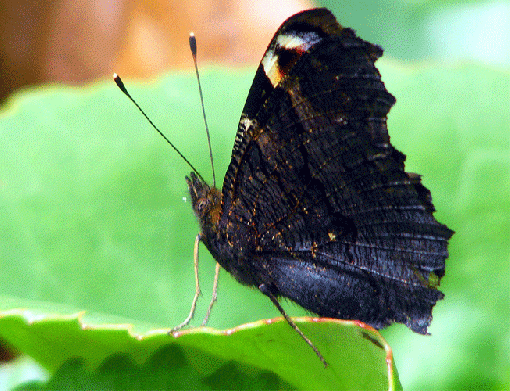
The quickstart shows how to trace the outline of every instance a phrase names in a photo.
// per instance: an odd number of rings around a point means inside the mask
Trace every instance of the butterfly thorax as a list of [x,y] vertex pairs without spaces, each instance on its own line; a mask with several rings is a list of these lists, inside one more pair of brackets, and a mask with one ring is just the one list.
[[227,238],[227,233],[224,224],[222,226],[222,193],[216,188],[210,186],[192,172],[189,177],[186,177],[192,202],[192,207],[199,222],[201,231],[200,232],[201,240],[215,259],[221,266],[235,277],[242,284],[259,286],[258,285],[267,281],[263,278],[255,271],[251,270],[252,264],[246,261],[250,258],[254,246],[250,239],[253,239],[246,230],[247,227],[243,225],[237,225],[232,230],[236,232],[242,237],[246,239],[241,243],[231,243]]

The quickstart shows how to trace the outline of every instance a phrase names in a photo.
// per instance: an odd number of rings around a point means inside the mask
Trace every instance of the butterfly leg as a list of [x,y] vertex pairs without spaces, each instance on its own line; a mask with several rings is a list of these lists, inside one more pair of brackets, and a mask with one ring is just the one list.
[[287,322],[300,336],[313,350],[326,368],[328,364],[320,352],[313,344],[309,338],[304,335],[304,334],[287,314],[278,301],[276,297],[272,294],[270,290],[266,284],[262,284],[257,288],[265,295],[270,298],[272,302],[283,316]]
[[189,324],[194,315],[198,298],[201,293],[199,282],[198,268],[199,266],[199,245],[201,240],[201,236],[202,235],[198,234],[195,239],[194,252],[194,269],[195,273],[196,289],[189,315],[182,323],[174,327],[170,332],[171,333],[179,330]]
[[215,273],[213,285],[213,291],[211,301],[208,308],[206,315],[202,323],[202,326],[205,326],[207,322],[211,312],[211,310],[214,304],[217,300],[217,290],[218,284],[219,274],[221,267],[219,263],[216,263]]

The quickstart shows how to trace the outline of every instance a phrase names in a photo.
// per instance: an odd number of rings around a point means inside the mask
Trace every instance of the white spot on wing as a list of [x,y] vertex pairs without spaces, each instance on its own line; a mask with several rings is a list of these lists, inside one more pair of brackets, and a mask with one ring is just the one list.
[[323,39],[315,32],[305,32],[307,33],[295,34],[284,34],[277,37],[273,48],[268,49],[261,62],[265,73],[275,88],[281,80],[282,75],[278,67],[278,56],[275,52],[276,48],[295,51],[296,50],[304,53]]
[[302,51],[306,51],[316,44],[322,40],[317,33],[313,32],[308,32],[298,35],[289,34],[291,35],[280,35],[276,40],[277,45],[286,49],[291,50],[298,49]]
[[[278,84],[279,79],[277,70],[277,62],[278,56],[275,55],[274,50],[268,49],[261,62],[263,68],[266,75],[270,80],[274,88]],[[275,82],[276,79],[278,82]]]
[[245,116],[244,116],[240,119],[240,123],[244,128],[246,130],[250,128],[251,125],[252,127],[253,121],[251,119]]

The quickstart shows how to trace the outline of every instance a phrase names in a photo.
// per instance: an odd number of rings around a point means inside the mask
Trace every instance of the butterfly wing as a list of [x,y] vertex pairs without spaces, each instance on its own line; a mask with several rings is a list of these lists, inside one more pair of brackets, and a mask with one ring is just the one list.
[[331,13],[323,8],[303,12],[288,19],[275,34],[259,66],[240,121],[230,164],[223,185],[222,212],[218,228],[228,244],[230,254],[222,264],[242,282],[255,285],[263,283],[270,286],[274,295],[287,297],[321,316],[356,319],[381,327],[394,321],[405,323],[416,332],[426,333],[433,305],[444,296],[436,287],[444,271],[448,240],[453,232],[435,220],[429,191],[421,183],[418,175],[404,172],[405,156],[391,145],[386,125],[387,115],[395,100],[386,90],[374,63],[383,50],[357,37],[351,29],[342,28]]

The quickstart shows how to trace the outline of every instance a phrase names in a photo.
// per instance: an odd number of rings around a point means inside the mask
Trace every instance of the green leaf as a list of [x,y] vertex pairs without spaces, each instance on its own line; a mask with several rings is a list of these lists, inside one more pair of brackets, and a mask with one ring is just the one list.
[[167,330],[154,330],[144,335],[133,333],[130,325],[91,325],[80,316],[60,317],[47,317],[26,310],[4,316],[0,321],[3,338],[36,359],[54,374],[47,386],[59,389],[71,379],[80,379],[71,389],[105,388],[126,389],[314,389],[394,389],[399,385],[392,363],[391,350],[379,334],[369,327],[361,328],[356,322],[334,321],[321,321],[315,324],[308,318],[299,319],[300,326],[321,349],[330,365],[326,369],[312,351],[284,321],[271,322],[261,321],[222,332],[207,328],[198,328],[168,335]]
[[[84,89],[47,89],[23,93],[11,100],[1,115],[0,194],[0,228],[4,236],[0,246],[0,272],[3,278],[0,288],[0,338],[9,345],[34,358],[53,374],[48,384],[56,388],[70,375],[105,388],[112,377],[116,388],[125,388],[125,379],[140,379],[140,387],[157,388],[161,381],[172,381],[172,388],[234,388],[230,382],[237,382],[236,388],[257,388],[265,381],[271,382],[271,388],[319,388],[350,389],[361,386],[373,389],[394,389],[400,387],[389,348],[379,334],[352,324],[302,321],[301,326],[331,364],[326,370],[313,352],[287,324],[281,322],[239,326],[234,333],[195,329],[174,340],[165,332],[186,318],[194,291],[193,246],[198,227],[190,207],[184,177],[190,170],[147,123],[112,81]],[[194,75],[182,74],[166,78],[149,87],[126,81],[131,93],[172,141],[206,177],[212,177]],[[228,164],[238,120],[253,73],[212,71],[202,73],[217,170],[221,178]],[[212,314],[210,325],[222,329],[280,315],[268,300],[258,292],[240,285],[224,272],[220,278],[219,301]],[[202,250],[200,271],[204,296],[199,302],[197,316],[203,316],[210,297],[214,262],[207,251]],[[189,383],[179,383],[180,376],[155,379],[169,356],[185,356],[184,363],[175,368]],[[289,302],[286,307],[293,316],[306,313]],[[238,95],[223,86],[234,86]],[[117,375],[110,373],[112,368],[119,368]]]
[[[54,374],[50,382],[84,371],[94,379],[107,376],[114,362],[139,375],[148,364],[167,360],[172,350],[156,338],[168,337],[146,333],[174,326],[186,318],[194,291],[193,244],[198,228],[189,203],[184,177],[190,170],[149,126],[112,83],[99,84],[86,89],[53,88],[26,92],[12,99],[0,114],[0,271],[0,338],[13,346],[32,342],[21,350],[35,355],[35,347],[45,345],[41,330],[56,332],[63,342],[84,340],[89,330],[80,330],[75,314],[86,310],[83,320],[88,325],[131,323],[130,333],[147,336],[138,342],[147,356],[145,364],[120,349],[120,341],[136,340],[123,330],[94,332],[95,340],[88,340],[90,347],[109,334],[116,346],[106,343],[104,361],[98,360],[92,373],[83,354],[76,360],[48,366]],[[452,239],[446,274],[440,285],[447,297],[435,307],[430,337],[418,336],[402,326],[393,326],[383,332],[391,344],[405,389],[504,389],[509,387],[507,320],[510,316],[509,268],[510,196],[510,80],[509,73],[470,64],[453,67],[406,67],[382,61],[377,62],[389,91],[398,98],[388,120],[392,143],[407,155],[407,169],[423,175],[424,184],[431,189],[438,219],[457,231]],[[149,115],[207,179],[212,177],[194,77],[190,74],[173,75],[149,86],[126,81],[128,88]],[[226,171],[237,123],[254,72],[202,71],[206,103],[218,178]],[[269,371],[279,379],[276,387],[300,387],[294,377],[322,378],[325,372],[309,347],[284,323],[242,329],[247,342],[266,336],[261,342],[266,347],[290,338],[291,375],[264,367],[267,355],[254,366],[243,358],[229,357],[247,380],[252,373],[254,382]],[[220,275],[219,300],[209,324],[219,330],[280,315],[262,294],[237,284],[226,272]],[[326,357],[342,357],[345,324],[299,323]],[[215,262],[203,248],[200,259],[203,296],[199,302],[197,318],[204,315],[210,296]],[[367,355],[358,327],[355,353],[336,362],[349,373],[347,380],[365,378],[356,360]],[[292,316],[307,313],[291,303],[283,303]],[[27,315],[24,308],[43,318],[27,326]],[[202,352],[214,362],[223,360],[217,353]],[[199,342],[213,337],[188,334]],[[330,345],[331,335],[340,340],[339,345]],[[376,368],[388,375],[386,364]],[[279,343],[273,352],[286,352]],[[232,337],[218,336],[220,340],[230,341]],[[229,350],[227,342],[220,355]]]

